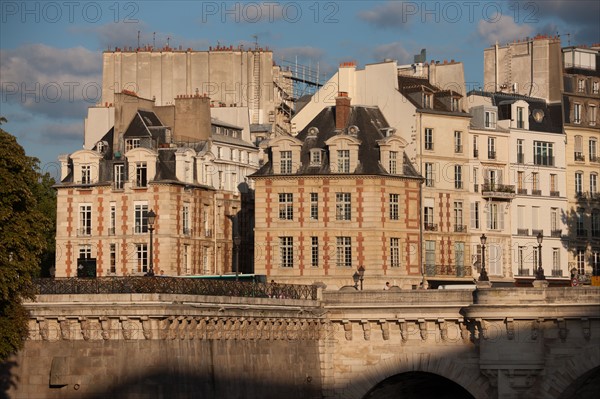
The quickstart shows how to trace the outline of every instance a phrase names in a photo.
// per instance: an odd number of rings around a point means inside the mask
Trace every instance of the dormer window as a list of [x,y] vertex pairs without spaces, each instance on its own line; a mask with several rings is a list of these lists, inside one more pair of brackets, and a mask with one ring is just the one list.
[[312,149],[310,152],[310,166],[321,166],[322,160],[322,150],[320,149]]
[[495,129],[496,127],[496,112],[492,111],[485,111],[485,114],[484,127],[490,129]]
[[459,110],[459,98],[455,97],[451,98],[451,111],[456,112],[460,111]]
[[136,139],[127,139],[125,142],[125,152],[127,152],[133,149],[141,147],[140,146],[140,139],[138,138],[134,138]]
[[81,180],[81,184],[91,184],[91,169],[90,165],[84,165],[82,166],[81,167],[81,171],[82,175]]
[[339,150],[337,151],[338,159],[338,173],[350,173],[350,151],[348,150]]
[[105,149],[105,147],[104,142],[101,141],[97,143],[96,148],[97,152],[99,153],[103,153]]
[[280,173],[283,174],[291,174],[292,172],[292,151],[281,151],[280,154]]
[[517,107],[517,128],[522,129],[524,129],[525,125],[524,118],[524,107]]
[[397,166],[398,152],[396,151],[390,151],[389,156],[389,173],[392,174],[397,174]]
[[424,93],[423,96],[423,108],[432,108],[432,95],[428,93]]

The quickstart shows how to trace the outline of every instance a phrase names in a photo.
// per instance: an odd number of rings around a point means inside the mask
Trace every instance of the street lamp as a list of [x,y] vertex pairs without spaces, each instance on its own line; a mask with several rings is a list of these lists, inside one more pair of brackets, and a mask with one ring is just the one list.
[[360,279],[360,276],[358,272],[355,272],[353,275],[354,285],[354,287],[357,291],[358,289],[358,283]]
[[538,248],[538,267],[536,271],[536,275],[535,279],[538,280],[545,280],[544,271],[542,265],[542,246],[543,236],[542,232],[539,232],[537,236]]
[[358,271],[360,283],[360,288],[361,292],[363,290],[363,286],[364,274],[365,270],[363,266],[361,266],[363,265],[359,266]]
[[479,279],[480,282],[487,281],[489,281],[489,276],[488,278],[487,272],[485,268],[485,246],[487,239],[487,238],[484,233],[480,238],[481,245],[482,249],[481,264],[481,270],[480,274]]
[[234,244],[235,256],[235,263],[236,271],[235,269],[236,277],[236,281],[238,281],[239,277],[239,247],[241,243],[241,239],[240,236],[236,235],[233,239]]
[[156,217],[156,215],[153,210],[150,210],[147,214],[148,229],[150,233],[150,254],[149,269],[147,275],[150,276],[154,276],[153,261],[153,237],[154,225]]

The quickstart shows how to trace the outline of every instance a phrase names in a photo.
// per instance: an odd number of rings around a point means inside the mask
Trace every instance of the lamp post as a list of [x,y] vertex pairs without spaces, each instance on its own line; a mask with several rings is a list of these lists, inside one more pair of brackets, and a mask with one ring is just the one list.
[[153,236],[154,226],[156,215],[153,210],[150,210],[147,214],[148,229],[150,233],[150,242],[149,253],[150,251],[149,269],[147,275],[150,276],[154,276],[153,261]]
[[479,279],[480,282],[487,281],[489,281],[489,276],[488,278],[487,272],[485,268],[485,246],[487,239],[487,238],[484,233],[480,238],[481,245],[482,249],[481,264],[481,270],[480,274]]
[[543,236],[542,232],[539,232],[537,236],[538,248],[538,267],[536,271],[536,275],[535,279],[538,280],[545,280],[544,271],[542,265],[542,246]]
[[363,266],[361,266],[363,265],[359,266],[358,271],[360,284],[360,288],[361,292],[363,290],[363,286],[364,274],[365,270]]
[[236,281],[238,281],[239,277],[239,247],[241,243],[241,239],[240,236],[236,235],[233,239],[234,244],[235,256],[235,265],[236,271],[235,269],[236,277]]
[[358,284],[360,277],[360,276],[357,271],[353,275],[354,285],[354,287],[357,291],[358,289]]

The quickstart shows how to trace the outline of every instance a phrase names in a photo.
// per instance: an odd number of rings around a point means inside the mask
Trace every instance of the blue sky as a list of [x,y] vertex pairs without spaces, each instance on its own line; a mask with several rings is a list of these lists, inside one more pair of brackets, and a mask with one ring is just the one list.
[[268,1],[246,2],[196,1],[4,1],[0,4],[0,114],[9,120],[3,128],[16,136],[28,154],[39,158],[44,169],[57,176],[59,154],[72,152],[82,147],[83,121],[87,107],[100,100],[102,50],[116,47],[137,46],[140,30],[140,44],[161,47],[169,42],[170,46],[204,50],[216,45],[253,46],[257,35],[259,46],[272,48],[276,60],[285,59],[318,66],[326,80],[342,61],[356,61],[359,66],[389,58],[408,64],[422,48],[427,48],[427,60],[455,60],[465,63],[465,79],[472,86],[482,85],[483,50],[497,41],[504,43],[538,34],[561,35],[563,46],[600,43],[600,2],[584,0],[500,1]]

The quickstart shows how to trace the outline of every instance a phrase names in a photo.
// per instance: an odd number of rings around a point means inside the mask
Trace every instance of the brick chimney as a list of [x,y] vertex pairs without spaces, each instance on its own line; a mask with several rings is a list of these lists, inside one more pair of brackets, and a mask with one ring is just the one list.
[[345,128],[348,122],[350,111],[351,102],[351,98],[349,97],[347,92],[339,92],[338,97],[336,97],[336,113],[335,117],[336,121],[336,129],[340,130]]

